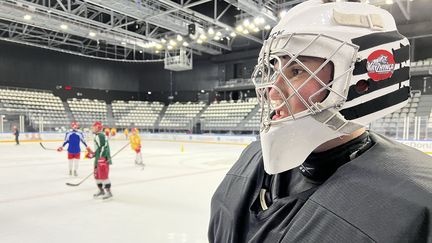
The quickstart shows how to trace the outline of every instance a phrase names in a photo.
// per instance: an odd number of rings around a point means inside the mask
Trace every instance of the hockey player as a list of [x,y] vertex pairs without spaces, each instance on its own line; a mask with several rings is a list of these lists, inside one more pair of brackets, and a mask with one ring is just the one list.
[[237,243],[250,242],[265,243],[286,242],[432,242],[432,225],[430,221],[432,209],[432,159],[422,152],[365,129],[367,124],[405,106],[410,95],[409,80],[409,41],[398,32],[393,17],[385,10],[365,3],[347,2],[324,3],[320,0],[311,0],[292,7],[272,30],[269,37],[263,44],[252,78],[263,113],[261,121],[260,140],[249,145],[222,181],[212,198],[209,233],[209,242]]
[[113,127],[112,129],[111,127],[110,134],[111,132],[110,136],[112,137],[115,137],[117,133],[117,129]]
[[132,135],[129,137],[130,143],[132,150],[134,150],[136,154],[135,160],[135,164],[138,165],[144,166],[143,159],[142,161],[141,145],[141,141],[138,130],[137,128],[132,128],[131,131],[132,131]]
[[128,139],[129,131],[126,127],[123,132],[125,136],[126,140]]
[[105,135],[109,140],[110,136],[110,130],[111,132],[110,128],[106,127],[104,130]]
[[68,153],[69,169],[69,175],[71,175],[78,176],[77,172],[79,165],[80,157],[81,153],[80,144],[81,143],[87,148],[85,149],[89,149],[84,139],[84,137],[83,133],[78,130],[79,126],[78,122],[74,121],[71,125],[72,130],[66,133],[63,145],[59,147],[58,147],[57,151],[59,152],[63,151],[64,145],[65,147],[67,143],[68,145],[68,150],[67,148]]
[[103,128],[102,123],[98,121],[93,124],[92,130],[95,135],[94,143],[95,145],[95,152],[91,151],[89,154],[90,159],[94,157],[94,174],[96,182],[98,189],[98,193],[94,194],[94,198],[100,198],[107,199],[112,197],[111,188],[111,183],[109,177],[109,167],[112,163],[111,159],[109,143],[107,138],[103,132]]

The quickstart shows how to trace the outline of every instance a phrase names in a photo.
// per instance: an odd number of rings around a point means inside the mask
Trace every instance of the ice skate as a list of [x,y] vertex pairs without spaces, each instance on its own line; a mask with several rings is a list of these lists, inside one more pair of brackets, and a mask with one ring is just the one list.
[[103,199],[105,194],[104,190],[99,190],[98,192],[93,195],[93,196],[95,199],[103,197]]
[[113,196],[110,190],[107,190],[107,193],[101,198],[104,200],[106,200],[112,198]]

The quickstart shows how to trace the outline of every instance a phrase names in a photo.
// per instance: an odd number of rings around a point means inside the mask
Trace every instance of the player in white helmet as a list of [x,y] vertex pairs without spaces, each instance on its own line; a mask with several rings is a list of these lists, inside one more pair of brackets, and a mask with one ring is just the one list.
[[403,107],[410,96],[409,79],[409,41],[398,32],[393,18],[387,11],[365,3],[345,2],[326,3],[321,0],[311,0],[293,7],[273,29],[263,45],[252,78],[262,110],[260,140],[251,144],[227,174],[212,198],[209,238],[211,242],[426,242],[432,238],[432,225],[429,220],[432,204],[432,159],[425,154],[366,129],[367,124]]

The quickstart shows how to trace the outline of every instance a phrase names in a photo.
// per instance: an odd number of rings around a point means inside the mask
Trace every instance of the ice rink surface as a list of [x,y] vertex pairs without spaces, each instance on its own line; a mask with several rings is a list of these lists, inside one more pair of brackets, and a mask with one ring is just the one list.
[[[0,143],[0,243],[56,243],[93,243],[102,242],[133,243],[137,242],[154,243],[196,243],[207,242],[207,229],[209,218],[211,196],[227,171],[236,160],[245,146],[216,144],[143,141],[143,160],[146,165],[144,169],[134,165],[135,154],[129,147],[118,154],[113,160],[113,164],[110,168],[110,177],[114,196],[112,200],[93,199],[93,195],[97,190],[93,176],[77,187],[66,186],[66,182],[76,183],[92,172],[93,160],[81,159],[77,177],[69,176],[66,152],[60,152],[43,150],[38,143],[24,143],[18,146],[11,143]],[[112,155],[127,142],[123,141],[110,141]],[[46,146],[52,148],[60,146],[61,142],[46,142]],[[180,151],[183,143],[184,152]]]

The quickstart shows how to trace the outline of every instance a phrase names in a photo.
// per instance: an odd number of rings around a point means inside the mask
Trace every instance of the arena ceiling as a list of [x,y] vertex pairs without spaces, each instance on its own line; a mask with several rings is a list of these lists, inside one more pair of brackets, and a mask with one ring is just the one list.
[[[279,18],[282,11],[287,10],[304,0],[27,0],[0,0],[0,38],[4,40],[87,56],[110,59],[142,62],[162,59],[166,50],[173,51],[182,48],[191,49],[195,55],[215,55],[259,47]],[[432,3],[428,0],[368,0],[370,2],[388,10],[395,16],[401,32],[413,39],[432,37],[431,12]]]

